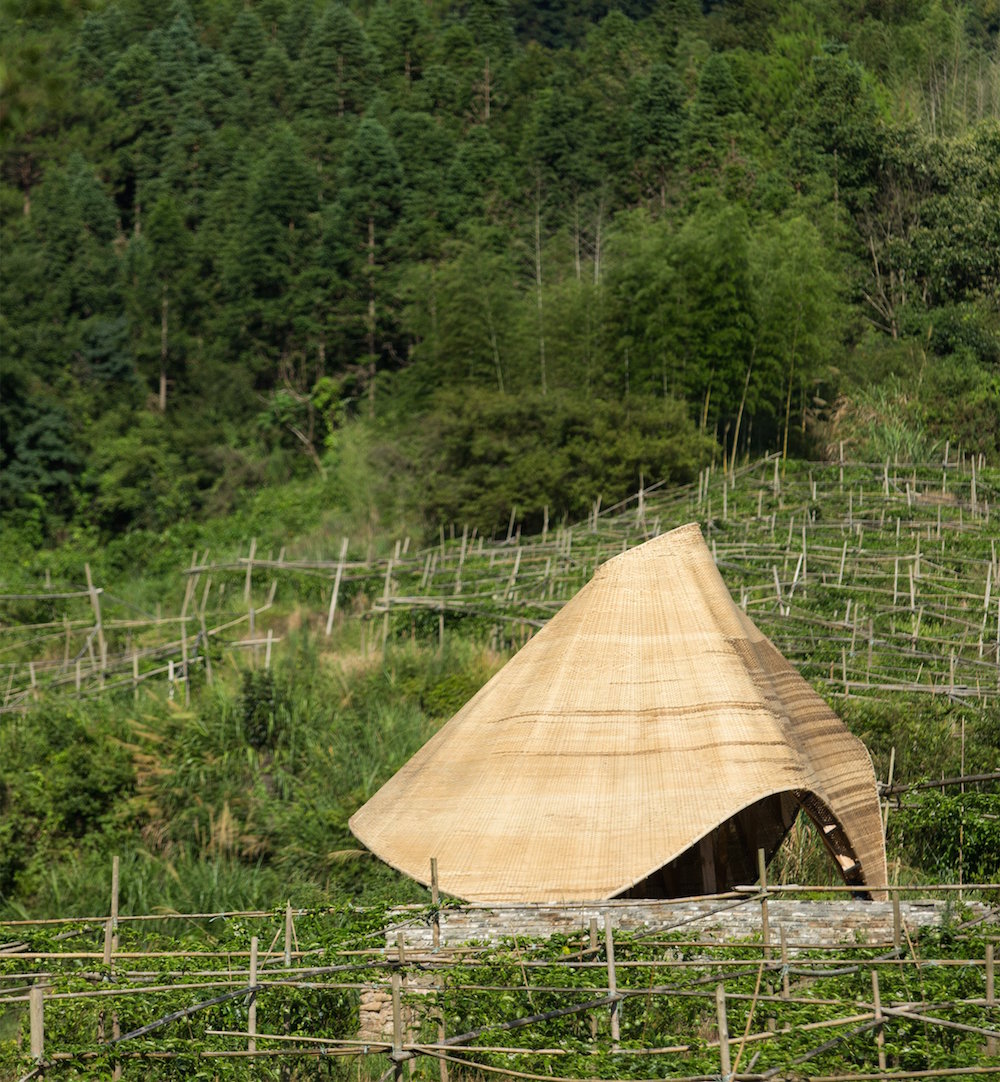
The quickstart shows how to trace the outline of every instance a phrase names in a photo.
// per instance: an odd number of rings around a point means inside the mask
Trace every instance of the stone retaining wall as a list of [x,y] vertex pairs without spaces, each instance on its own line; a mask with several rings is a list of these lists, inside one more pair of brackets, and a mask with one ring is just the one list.
[[[561,905],[473,905],[440,910],[440,946],[446,948],[469,943],[494,943],[507,938],[536,939],[588,931],[595,918],[602,933],[606,914],[616,930],[667,934],[682,933],[697,939],[722,942],[757,937],[762,933],[762,912],[759,896],[751,895],[744,899],[675,900]],[[777,945],[783,928],[789,953],[844,943],[860,943],[892,949],[894,938],[893,903],[853,900],[801,901],[771,897],[768,901],[769,935]],[[414,961],[434,959],[433,928],[426,918],[399,912],[386,937],[387,953],[396,954],[398,933],[403,933],[404,950]],[[392,997],[384,986],[361,994],[361,1039],[384,1040],[392,1037]],[[954,913],[954,905],[945,901],[900,901],[901,939],[915,938],[923,928],[939,926]],[[407,993],[430,991],[429,976],[408,978]],[[976,904],[964,908],[974,916],[988,916],[989,908]],[[405,1018],[408,1029],[414,1020]]]
[[[506,937],[543,938],[587,930],[594,917],[603,929],[605,913],[611,918],[612,926],[629,932],[652,931],[689,934],[696,937],[723,941],[761,935],[761,904],[755,895],[745,899],[721,900],[621,902],[568,905],[502,906],[471,906],[440,911],[440,944],[445,947],[471,942],[495,942]],[[849,900],[799,901],[771,897],[768,902],[770,935],[777,941],[779,927],[784,927],[789,946],[832,946],[846,941],[893,944],[893,903]],[[934,901],[900,902],[901,920],[910,931],[939,924],[952,910],[947,902]],[[386,945],[395,947],[398,930],[403,932],[405,948],[420,951],[432,950],[432,926],[404,920],[389,931]]]

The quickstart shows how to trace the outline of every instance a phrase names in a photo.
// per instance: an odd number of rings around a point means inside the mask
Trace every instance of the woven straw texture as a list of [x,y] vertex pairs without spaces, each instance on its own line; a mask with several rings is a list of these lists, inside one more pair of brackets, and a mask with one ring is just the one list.
[[594,900],[612,897],[640,884],[742,811],[774,794],[795,794],[769,803],[803,805],[851,854],[839,859],[849,878],[877,894],[886,882],[884,843],[874,773],[867,750],[732,601],[696,524],[686,525],[614,558],[349,820],[352,831],[376,856],[422,883],[429,883],[431,857],[437,857],[440,889],[461,899],[504,902]]

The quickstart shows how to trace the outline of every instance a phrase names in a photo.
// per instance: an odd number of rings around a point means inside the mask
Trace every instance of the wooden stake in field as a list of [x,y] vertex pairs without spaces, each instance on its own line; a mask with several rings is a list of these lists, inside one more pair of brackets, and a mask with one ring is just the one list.
[[726,1005],[725,986],[719,983],[716,988],[716,1003],[720,1058],[720,1069],[723,1082],[729,1082],[732,1073]]
[[248,1051],[252,1053],[256,1051],[257,1012],[256,993],[252,988],[257,985],[258,973],[258,960],[259,940],[257,936],[252,936],[250,948],[249,979],[251,990],[249,997],[248,1016]]
[[873,969],[871,973],[871,979],[873,995],[874,1015],[877,1026],[875,1030],[879,1068],[879,1072],[886,1072],[886,1059],[884,1043],[883,1018],[880,996],[878,976],[877,970]]
[[36,1063],[40,1063],[44,1056],[44,991],[40,985],[34,984],[29,990],[30,1039],[30,1056]]
[[608,996],[614,998],[610,1008],[610,1026],[612,1045],[612,1051],[618,1051],[620,1038],[620,1020],[619,1013],[620,1001],[618,1000],[614,943],[612,922],[610,913],[606,912],[604,917],[605,929],[605,938],[608,978]]
[[95,625],[94,629],[97,636],[101,671],[103,684],[103,675],[107,667],[107,643],[104,635],[100,597],[101,591],[95,588],[89,563],[85,563],[85,572],[91,604],[94,613]]
[[328,638],[331,634],[339,596],[349,542],[348,538],[344,537],[342,541],[327,618],[325,633]]
[[761,896],[761,917],[763,952],[766,959],[771,957],[769,926],[768,896],[765,850],[758,848],[758,866]]

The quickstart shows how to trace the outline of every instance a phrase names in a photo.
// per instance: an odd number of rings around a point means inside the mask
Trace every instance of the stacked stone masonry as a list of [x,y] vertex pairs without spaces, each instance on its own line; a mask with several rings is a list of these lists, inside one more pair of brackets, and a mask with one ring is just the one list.
[[[439,940],[441,949],[471,943],[488,944],[511,938],[536,939],[588,931],[593,918],[602,932],[607,915],[614,929],[632,933],[685,934],[697,939],[723,942],[758,937],[762,935],[762,910],[759,896],[750,895],[745,899],[717,899],[546,905],[473,905],[439,911]],[[790,956],[807,949],[853,942],[892,948],[894,933],[893,903],[855,900],[803,901],[770,897],[768,901],[769,935],[777,945],[783,928]],[[405,955],[412,962],[434,959],[433,926],[424,913],[417,917],[400,910],[386,937],[387,955],[398,958],[398,935],[402,932]],[[392,1039],[392,1000],[384,986],[362,993],[360,1037],[375,1041]],[[954,905],[944,901],[902,901],[899,905],[903,939],[917,936],[922,928],[939,926],[954,915]],[[411,972],[405,985],[408,994],[430,991],[430,978]],[[988,917],[988,907],[966,904],[963,916]],[[409,1030],[414,1020],[409,1016],[403,1019]]]

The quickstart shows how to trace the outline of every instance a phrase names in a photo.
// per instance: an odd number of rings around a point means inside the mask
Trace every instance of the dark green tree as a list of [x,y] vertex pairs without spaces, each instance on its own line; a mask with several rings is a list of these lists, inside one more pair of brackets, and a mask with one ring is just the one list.
[[384,319],[380,318],[379,303],[386,304],[390,290],[386,281],[393,231],[398,222],[401,207],[403,174],[395,147],[385,128],[374,119],[366,118],[360,124],[345,153],[339,176],[337,203],[330,220],[328,240],[333,259],[342,269],[343,279],[362,286],[346,299],[355,319],[359,316],[363,331],[365,380],[370,412],[375,409],[375,379],[380,356],[391,354],[391,344],[383,338]]
[[304,114],[320,125],[329,118],[361,113],[369,102],[374,87],[376,55],[358,18],[342,3],[328,3],[318,16],[303,45],[298,70],[299,102]]
[[683,144],[684,126],[684,97],[682,85],[672,69],[668,65],[659,64],[654,66],[646,76],[636,82],[629,120],[630,151],[640,188],[644,197],[657,199],[662,208],[666,206],[669,180],[677,165]]

